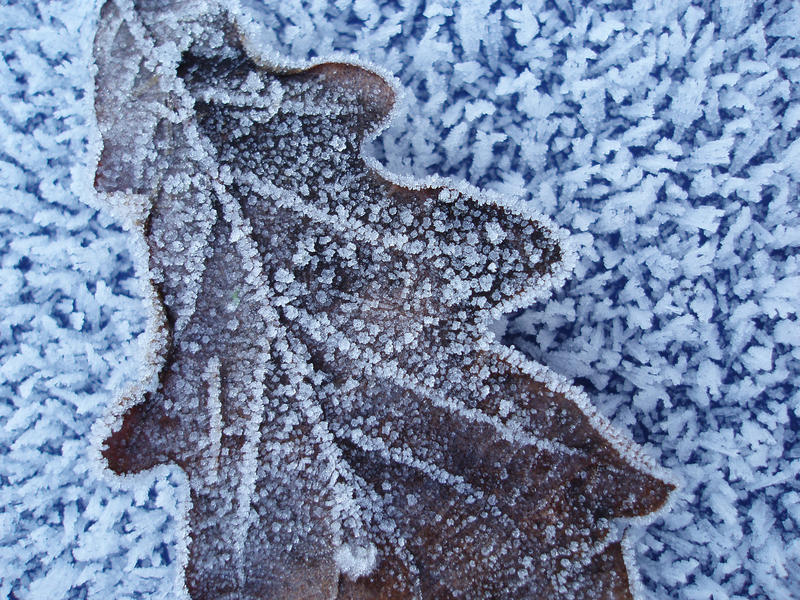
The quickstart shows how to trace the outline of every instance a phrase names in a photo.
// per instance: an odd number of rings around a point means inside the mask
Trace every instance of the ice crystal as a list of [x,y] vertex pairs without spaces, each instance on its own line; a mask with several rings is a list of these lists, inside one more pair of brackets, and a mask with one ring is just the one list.
[[294,66],[256,48],[245,17],[212,4],[108,1],[103,8],[95,44],[97,121],[102,139],[95,184],[100,198],[130,227],[137,241],[139,266],[151,300],[146,376],[96,429],[107,466],[121,475],[174,463],[186,472],[190,489],[184,553],[185,585],[192,598],[628,598],[632,580],[615,519],[644,516],[663,506],[673,486],[631,444],[616,434],[580,393],[557,376],[496,342],[488,331],[489,320],[544,294],[567,275],[570,257],[561,232],[525,207],[446,180],[403,181],[360,156],[361,143],[384,127],[397,97],[395,84],[375,69],[343,59]]

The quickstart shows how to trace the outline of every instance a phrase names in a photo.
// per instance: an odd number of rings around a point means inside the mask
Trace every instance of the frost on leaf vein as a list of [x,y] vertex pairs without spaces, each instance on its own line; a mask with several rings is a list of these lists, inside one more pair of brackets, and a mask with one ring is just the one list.
[[673,487],[632,445],[616,435],[575,388],[492,339],[486,323],[502,312],[526,304],[564,279],[570,258],[560,232],[528,209],[449,181],[408,182],[386,173],[360,156],[361,142],[385,126],[398,92],[391,81],[371,68],[343,61],[294,66],[253,47],[247,20],[215,5],[110,1],[103,6],[95,43],[97,121],[102,141],[95,182],[99,197],[131,228],[152,306],[143,381],[122,399],[95,433],[108,467],[120,475],[176,463],[186,473],[190,488],[183,562],[185,590],[194,600],[226,598],[630,598],[632,579],[614,519],[648,515],[662,506]]

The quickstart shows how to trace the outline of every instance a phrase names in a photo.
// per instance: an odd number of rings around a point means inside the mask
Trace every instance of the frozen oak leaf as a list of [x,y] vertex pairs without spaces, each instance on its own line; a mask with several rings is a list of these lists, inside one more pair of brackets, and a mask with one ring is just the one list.
[[97,194],[133,231],[151,303],[146,376],[96,428],[101,453],[112,471],[128,475],[162,464],[177,464],[187,475],[190,496],[182,560],[186,589],[193,599],[463,598],[629,598],[632,578],[616,520],[647,515],[663,506],[673,486],[591,408],[580,391],[496,341],[486,332],[489,319],[540,296],[565,277],[568,254],[558,231],[528,210],[448,181],[402,182],[360,156],[362,141],[383,127],[395,101],[396,87],[374,69],[342,61],[292,66],[254,48],[248,22],[237,12],[210,4],[111,0],[102,7],[95,45],[97,123],[102,140],[95,180]]

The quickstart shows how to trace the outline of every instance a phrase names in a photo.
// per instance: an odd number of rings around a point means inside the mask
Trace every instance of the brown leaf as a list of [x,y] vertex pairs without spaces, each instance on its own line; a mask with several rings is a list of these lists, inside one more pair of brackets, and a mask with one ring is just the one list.
[[672,487],[597,415],[579,391],[492,339],[486,330],[489,319],[541,295],[567,275],[569,257],[559,231],[529,209],[438,178],[420,185],[383,173],[360,156],[361,142],[384,126],[397,94],[392,82],[370,68],[341,61],[291,68],[249,49],[246,30],[219,7],[198,15],[193,5],[108,1],[103,8],[95,44],[97,117],[103,145],[95,180],[97,191],[131,228],[140,248],[139,263],[151,297],[149,376],[125,398],[104,424],[103,454],[113,472],[134,473],[162,464],[178,464],[188,475],[191,504],[187,517],[186,585],[192,598],[629,598],[631,592],[615,519],[648,515],[663,505]]

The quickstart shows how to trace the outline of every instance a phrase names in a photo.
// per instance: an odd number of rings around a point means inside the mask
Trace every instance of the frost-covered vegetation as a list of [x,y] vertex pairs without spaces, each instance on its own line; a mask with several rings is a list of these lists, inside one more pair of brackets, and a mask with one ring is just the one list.
[[397,84],[369,67],[340,60],[284,70],[274,64],[274,49],[257,47],[252,23],[210,2],[209,11],[111,0],[103,6],[94,45],[97,125],[103,141],[94,184],[100,202],[130,224],[138,271],[153,309],[145,374],[93,431],[111,470],[126,476],[157,465],[178,464],[187,476],[190,505],[180,531],[186,590],[193,599],[478,598],[589,600],[626,598],[637,569],[628,547],[620,543],[620,518],[650,517],[665,505],[675,486],[633,445],[600,418],[582,391],[486,334],[491,317],[526,307],[561,284],[575,261],[564,233],[525,203],[482,192],[462,182],[392,175],[360,155],[361,145],[384,128],[397,96]]
[[[506,338],[555,370],[577,379],[604,413],[685,481],[673,510],[640,533],[636,546],[646,589],[655,598],[792,598],[800,584],[800,447],[797,433],[800,416],[798,218],[800,11],[794,2],[690,1],[470,3],[297,3],[284,0],[256,9],[273,47],[294,58],[352,51],[398,75],[409,96],[406,115],[373,144],[373,153],[393,171],[447,174],[522,197],[572,231],[582,246],[575,276],[555,298],[514,316]],[[144,321],[124,234],[78,199],[86,190],[87,143],[91,125],[91,47],[96,11],[89,2],[24,3],[5,5],[0,13],[0,145],[1,225],[0,328],[0,594],[11,598],[164,597],[174,588],[177,471],[153,473],[143,491],[113,490],[90,470],[88,432],[123,380],[134,377],[129,360]]]

